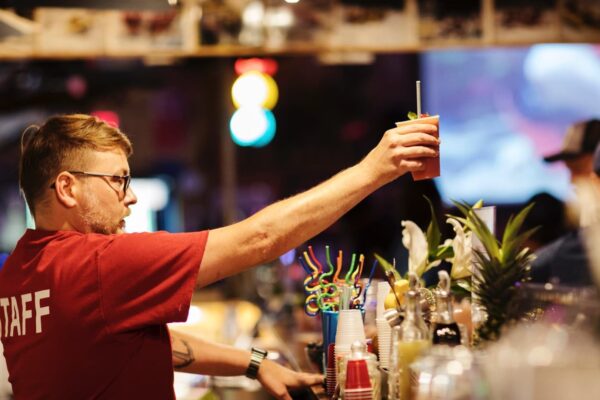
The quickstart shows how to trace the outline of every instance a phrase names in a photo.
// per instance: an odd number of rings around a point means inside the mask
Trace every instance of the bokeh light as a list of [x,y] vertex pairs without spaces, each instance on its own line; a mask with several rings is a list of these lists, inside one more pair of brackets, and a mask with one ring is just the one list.
[[269,110],[265,110],[255,106],[253,107],[249,106],[240,108],[235,111],[230,121],[230,131],[234,142],[241,146],[250,146],[261,147],[267,144],[273,139],[276,129],[274,116]]
[[241,75],[233,84],[231,93],[234,105],[238,108],[249,106],[259,106],[267,109],[271,109],[276,105],[278,98],[278,89],[276,83],[269,75],[256,71],[250,71]]

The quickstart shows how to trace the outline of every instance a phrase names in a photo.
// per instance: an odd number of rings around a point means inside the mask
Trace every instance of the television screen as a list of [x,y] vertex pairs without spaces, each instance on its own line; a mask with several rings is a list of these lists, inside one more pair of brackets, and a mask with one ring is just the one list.
[[440,131],[442,142],[442,174],[437,183],[444,201],[461,200],[473,202],[483,198],[486,203],[505,204],[525,202],[536,193],[547,192],[561,199],[567,199],[571,194],[568,170],[560,163],[547,164],[542,160],[543,156],[559,150],[568,126],[577,121],[600,116],[600,46],[577,44],[549,44],[522,48],[434,51],[426,53],[421,58],[421,71],[424,111],[440,115]]

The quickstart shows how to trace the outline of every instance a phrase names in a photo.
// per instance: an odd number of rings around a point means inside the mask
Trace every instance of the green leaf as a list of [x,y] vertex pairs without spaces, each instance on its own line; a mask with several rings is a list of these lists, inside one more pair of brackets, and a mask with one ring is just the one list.
[[522,247],[528,238],[536,232],[540,227],[538,226],[525,231],[527,232],[522,233],[515,238],[507,238],[507,243],[503,244],[504,251],[502,260],[505,262],[508,262],[513,259],[517,258],[519,253]]
[[462,203],[453,201],[455,205],[466,218],[465,224],[479,239],[490,257],[500,259],[500,250],[498,242],[487,226],[478,215],[474,213],[472,208],[466,203]]
[[402,279],[402,278],[398,271],[394,268],[393,264],[392,264],[382,257],[376,253],[374,255],[377,260],[379,265],[381,266],[384,271],[385,272],[392,271],[393,274],[395,279],[398,280]]
[[443,246],[439,246],[436,253],[435,258],[439,260],[445,260],[454,257],[454,251],[452,245],[441,245]]
[[535,203],[531,203],[517,214],[517,216],[513,218],[513,216],[510,217],[505,229],[502,241],[503,245],[508,239],[515,237],[522,226],[527,215],[528,215]]
[[407,116],[409,120],[413,120],[418,119],[418,115],[414,112],[410,111],[412,112],[408,112]]
[[427,229],[426,237],[428,244],[428,262],[431,262],[437,260],[436,256],[437,252],[441,239],[441,235],[434,208],[432,203],[427,196],[423,196],[427,201],[429,205],[430,209],[431,217],[431,221]]

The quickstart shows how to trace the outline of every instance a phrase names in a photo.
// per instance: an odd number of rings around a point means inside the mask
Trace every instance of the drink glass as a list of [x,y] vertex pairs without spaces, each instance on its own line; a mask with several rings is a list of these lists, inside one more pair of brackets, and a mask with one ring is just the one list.
[[[412,172],[412,176],[415,181],[420,180],[431,179],[440,176],[440,161],[439,156],[435,157],[428,157],[423,159],[425,166],[425,170]],[[432,116],[399,122],[396,123],[396,126],[399,127],[407,125],[418,124],[423,123],[436,125],[438,129],[434,136],[439,137],[439,115],[435,115],[437,116]]]

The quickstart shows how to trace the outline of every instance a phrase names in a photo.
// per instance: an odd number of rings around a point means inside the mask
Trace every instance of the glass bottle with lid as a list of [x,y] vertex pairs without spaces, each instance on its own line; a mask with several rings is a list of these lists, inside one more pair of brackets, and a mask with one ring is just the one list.
[[372,399],[381,399],[381,373],[378,368],[379,363],[375,354],[368,352],[366,343],[359,341],[355,341],[351,346],[351,353],[345,355],[342,364],[341,362],[338,378],[338,383],[340,387],[340,398],[344,399],[351,396],[346,396],[346,383],[348,362],[351,361],[364,360],[367,365],[368,372],[371,388],[371,393]]
[[403,321],[400,325],[393,328],[392,333],[391,365],[388,381],[388,399],[395,400],[404,400],[409,398],[410,394],[410,386],[409,365],[419,357],[431,344],[430,333],[421,313],[420,303],[419,280],[416,274],[410,272],[409,277],[409,289],[406,295],[406,306],[405,317]]
[[461,344],[461,335],[459,327],[453,316],[452,295],[450,289],[450,275],[445,271],[438,271],[439,282],[438,287],[435,293],[437,306],[435,320],[432,326],[432,343],[435,345],[440,344],[454,346]]

